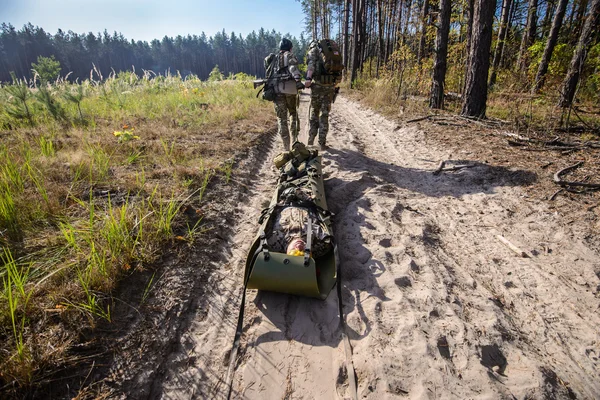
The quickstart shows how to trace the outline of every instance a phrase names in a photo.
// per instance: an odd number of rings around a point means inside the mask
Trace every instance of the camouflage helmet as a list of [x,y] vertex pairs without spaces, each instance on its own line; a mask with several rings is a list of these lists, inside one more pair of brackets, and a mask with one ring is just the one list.
[[290,51],[293,46],[291,41],[290,40],[286,38],[282,38],[279,45],[279,49],[285,51]]

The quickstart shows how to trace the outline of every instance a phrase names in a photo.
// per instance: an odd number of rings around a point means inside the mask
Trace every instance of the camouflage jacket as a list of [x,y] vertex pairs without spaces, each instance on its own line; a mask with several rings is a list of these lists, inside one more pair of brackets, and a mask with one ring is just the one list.
[[273,85],[277,94],[297,95],[298,89],[295,82],[301,80],[301,75],[298,66],[298,61],[294,54],[289,51],[281,51],[276,55],[272,53],[264,59],[265,70],[267,70],[271,67],[273,67],[273,71],[269,78],[270,84]]
[[282,77],[285,75],[290,75],[292,79],[297,80],[301,80],[301,75],[300,71],[298,67],[298,61],[296,57],[292,52],[288,51],[280,51],[277,55],[271,54],[264,59],[264,64],[265,70],[269,67],[273,56],[277,57],[277,63],[279,67],[274,71],[274,78],[278,75]]
[[306,58],[307,66],[307,76],[311,76],[313,80],[313,85],[315,85],[327,87],[331,87],[335,86],[335,83],[328,84],[321,82],[320,78],[323,67],[323,60],[321,55],[321,51],[318,44],[318,41],[314,40],[310,43]]

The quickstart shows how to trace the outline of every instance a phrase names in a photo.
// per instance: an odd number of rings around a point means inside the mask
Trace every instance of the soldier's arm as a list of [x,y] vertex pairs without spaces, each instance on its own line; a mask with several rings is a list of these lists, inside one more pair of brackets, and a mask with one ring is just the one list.
[[312,79],[315,70],[317,65],[318,48],[315,46],[310,48],[307,54],[307,72],[306,76],[308,80]]
[[298,61],[296,57],[293,53],[287,53],[288,58],[287,62],[290,73],[295,80],[297,81],[301,80],[301,75],[300,71],[298,67]]
[[306,76],[305,87],[310,87],[312,78],[316,68],[317,64],[318,49],[317,46],[311,46],[307,54],[307,71]]

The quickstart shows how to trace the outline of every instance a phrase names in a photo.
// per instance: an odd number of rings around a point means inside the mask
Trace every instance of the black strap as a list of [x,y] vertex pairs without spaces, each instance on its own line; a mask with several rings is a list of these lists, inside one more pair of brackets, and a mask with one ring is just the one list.
[[242,290],[242,296],[239,310],[236,330],[232,347],[230,354],[230,361],[225,382],[226,382],[228,389],[227,399],[229,400],[231,397],[233,386],[233,375],[235,367],[235,363],[240,344],[240,341],[243,328],[243,320],[245,305],[246,290],[256,258],[263,252],[266,261],[269,257],[265,232],[261,228],[260,235],[260,244],[254,254],[248,269],[245,273],[243,289]]
[[[261,230],[260,233],[260,245],[259,250],[263,253],[265,262],[266,261],[268,261],[270,257],[267,243],[266,236],[263,230]],[[255,258],[258,254],[257,253],[253,259],[255,259]]]
[[[341,286],[341,268],[338,255],[337,246],[334,242],[334,252],[337,269],[337,284],[338,306],[340,321],[340,325],[345,352],[346,360],[346,368],[348,377],[351,399],[358,400],[356,375],[352,359],[352,347],[347,334],[347,328],[343,308],[343,304]],[[233,375],[235,368],[235,364],[240,344],[240,341],[243,328],[243,319],[245,306],[246,290],[252,267],[256,258],[263,250],[261,244],[258,248],[253,257],[250,269],[245,277],[236,330],[233,345],[230,354],[230,360],[226,378],[227,390],[228,390],[227,399],[231,399],[233,387]],[[261,231],[261,237],[265,234]]]
[[228,391],[227,398],[229,400],[231,397],[233,386],[233,373],[235,368],[235,364],[239,348],[241,335],[243,327],[243,320],[245,304],[246,291],[247,283],[247,278],[243,288],[243,289],[236,330],[233,345],[230,354],[230,361],[227,373],[226,382],[228,387]]
[[357,381],[352,358],[352,347],[347,334],[347,328],[343,308],[343,304],[341,286],[341,266],[339,260],[337,248],[337,244],[334,243],[334,252],[337,269],[337,280],[336,284],[337,288],[338,302],[340,322],[340,326],[342,334],[342,341],[344,342],[344,346],[346,358],[346,366],[349,384],[350,393],[352,400],[358,400],[357,389]]
[[312,217],[310,211],[308,211],[307,232],[307,238],[304,251],[304,267],[308,267],[310,263],[311,252],[312,238]]

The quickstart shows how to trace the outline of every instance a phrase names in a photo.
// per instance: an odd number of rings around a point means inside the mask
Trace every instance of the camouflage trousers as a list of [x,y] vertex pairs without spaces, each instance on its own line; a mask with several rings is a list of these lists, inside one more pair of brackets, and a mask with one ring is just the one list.
[[278,132],[282,139],[284,148],[287,152],[290,148],[290,132],[291,134],[292,143],[298,140],[299,130],[299,122],[297,110],[298,100],[298,95],[278,94],[275,99],[274,106],[278,122]]
[[313,85],[311,88],[311,101],[310,124],[308,144],[310,145],[314,144],[314,139],[318,136],[318,143],[321,145],[325,145],[329,127],[329,123],[328,119],[335,90],[334,86],[325,86]]

